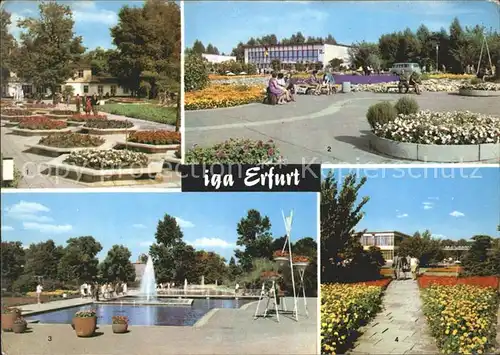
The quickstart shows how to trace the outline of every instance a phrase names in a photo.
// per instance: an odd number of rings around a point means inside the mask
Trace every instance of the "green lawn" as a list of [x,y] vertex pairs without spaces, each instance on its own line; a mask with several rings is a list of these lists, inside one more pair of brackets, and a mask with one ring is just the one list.
[[105,104],[98,107],[100,111],[112,114],[120,115],[128,117],[168,124],[175,125],[177,108],[167,108],[150,105],[124,104]]

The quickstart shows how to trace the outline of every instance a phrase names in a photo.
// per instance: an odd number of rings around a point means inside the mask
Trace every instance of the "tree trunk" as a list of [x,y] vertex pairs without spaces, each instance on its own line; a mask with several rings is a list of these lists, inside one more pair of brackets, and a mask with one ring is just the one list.
[[178,93],[177,104],[177,111],[176,128],[176,132],[179,132],[180,128],[180,123],[181,117],[180,116],[181,110],[181,92],[179,89]]

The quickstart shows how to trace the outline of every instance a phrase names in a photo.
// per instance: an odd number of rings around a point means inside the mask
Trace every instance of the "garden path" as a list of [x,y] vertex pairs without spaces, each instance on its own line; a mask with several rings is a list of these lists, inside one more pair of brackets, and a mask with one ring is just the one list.
[[439,352],[431,335],[428,328],[425,317],[422,311],[422,304],[417,283],[415,280],[394,280],[388,287],[383,297],[383,310],[367,325],[361,329],[362,334],[356,343],[354,349],[349,353],[354,354],[434,354]]

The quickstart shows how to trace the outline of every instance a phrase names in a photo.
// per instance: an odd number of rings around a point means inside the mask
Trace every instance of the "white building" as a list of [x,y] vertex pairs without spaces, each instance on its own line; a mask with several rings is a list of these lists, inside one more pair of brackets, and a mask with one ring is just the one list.
[[410,236],[400,232],[394,231],[388,231],[386,232],[367,232],[362,235],[360,241],[362,245],[364,250],[368,250],[371,246],[375,246],[379,248],[384,258],[388,263],[392,263],[395,253],[399,246],[402,240],[406,238],[410,238]]
[[221,55],[209,54],[202,54],[202,57],[206,59],[208,62],[213,63],[220,63],[230,61],[236,61],[236,56]]
[[[105,96],[107,92],[111,96],[127,96],[130,94],[128,90],[119,86],[116,78],[107,76],[93,76],[90,67],[79,67],[75,72],[74,77],[67,79],[67,81],[55,90],[62,93],[64,86],[72,86],[74,95],[80,94],[80,96],[97,94]],[[22,88],[24,96],[30,96],[36,92],[42,92],[43,94],[50,95],[51,93],[50,89],[35,88],[32,84],[20,78],[18,78],[16,74],[11,72],[7,84],[4,84],[2,88],[2,97],[13,97],[16,91],[16,88]]]
[[349,62],[348,50],[351,46],[343,45],[336,45],[316,43],[302,43],[304,44],[283,45],[249,46],[245,47],[244,60],[246,64],[250,63],[256,65],[258,69],[269,69],[273,60],[279,60],[281,64],[312,63],[316,63],[321,62],[325,68],[331,60],[335,58],[341,59],[345,63]]

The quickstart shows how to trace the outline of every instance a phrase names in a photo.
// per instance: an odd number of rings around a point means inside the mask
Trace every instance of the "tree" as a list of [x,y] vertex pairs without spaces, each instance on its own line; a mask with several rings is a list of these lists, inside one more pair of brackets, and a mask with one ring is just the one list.
[[337,42],[334,37],[330,34],[327,34],[329,35],[325,38],[324,42],[325,44],[336,45],[337,43]]
[[192,51],[188,51],[185,56],[184,75],[184,91],[195,91],[200,90],[204,88],[208,85],[209,81],[207,72],[206,61],[198,54]]
[[[300,255],[308,257],[309,261],[309,264],[306,269],[304,275],[304,284],[306,292],[312,296],[316,296],[317,294],[317,243],[315,239],[308,237],[297,240],[292,246],[292,252],[296,255]],[[296,280],[299,280],[298,276]]]
[[213,46],[210,42],[206,48],[206,53],[209,54],[219,55],[219,51],[217,47]]
[[143,253],[139,255],[138,260],[141,263],[146,264],[148,259],[148,255],[144,253]]
[[180,85],[180,52],[181,30],[179,5],[175,1],[147,0],[142,8],[124,6],[119,13],[119,23],[111,29],[111,35],[117,48],[110,56],[110,67],[113,75],[117,77],[121,86],[129,89],[133,94],[146,93],[149,98],[156,98],[160,92],[177,91]]
[[363,41],[354,45],[348,49],[348,54],[352,65],[357,68],[361,67],[364,69],[371,65],[370,60],[374,54],[378,56],[378,45],[374,43],[368,43]]
[[241,268],[237,265],[234,257],[231,257],[228,267],[228,275],[230,280],[233,281],[237,279],[241,274],[242,272]]
[[262,216],[259,211],[252,209],[247,212],[247,216],[241,219],[237,226],[238,239],[236,245],[244,247],[244,250],[236,249],[235,254],[244,271],[249,272],[252,266],[252,259],[257,258],[266,258],[271,259],[273,250],[271,249],[272,243],[272,237],[270,232],[271,224],[269,218],[266,216]]
[[[223,280],[229,275],[229,271],[225,263],[225,259],[219,255],[213,252],[207,252],[202,250],[196,252],[197,275],[201,280],[201,276],[204,276],[205,283],[210,284],[214,284],[217,280],[219,283]],[[232,258],[233,262],[234,264],[234,258]],[[233,272],[235,269],[233,265]]]
[[24,261],[25,253],[21,242],[1,242],[1,278],[2,288],[6,288],[8,290],[12,289],[13,282],[19,278],[23,272],[24,265]]
[[128,248],[122,245],[113,245],[103,262],[99,266],[99,270],[103,280],[110,282],[130,282],[134,281],[136,276],[134,267],[130,261],[131,253]]
[[92,75],[97,75],[95,76],[104,75],[109,75],[111,71],[109,65],[110,56],[114,55],[115,51],[111,49],[107,50],[100,47],[98,47],[93,50],[89,51],[85,53],[81,56],[81,61],[86,64],[90,65],[92,71]]
[[83,237],[71,238],[67,241],[67,245],[64,249],[64,254],[61,258],[58,267],[58,274],[60,279],[64,281],[70,281],[78,283],[93,281],[97,275],[99,262],[96,256],[102,249],[102,245],[91,236],[81,236]]
[[488,236],[484,235],[477,235],[472,238],[473,242],[471,247],[465,255],[463,259],[461,264],[463,268],[463,273],[468,276],[486,276],[491,275],[492,271],[489,261],[488,249],[492,248],[492,238]]
[[422,233],[417,232],[410,238],[406,238],[401,241],[397,253],[400,256],[404,257],[409,256],[418,258],[421,266],[427,266],[432,263],[440,262],[445,256],[442,248],[444,245],[437,239],[432,238],[431,232],[427,230]]
[[204,53],[206,53],[206,51],[205,47],[201,41],[197,40],[196,40],[193,45],[192,50],[193,52],[198,54],[200,55]]
[[2,86],[5,80],[7,80],[10,75],[11,68],[14,63],[12,61],[12,54],[16,47],[16,42],[13,36],[8,32],[8,27],[11,23],[11,14],[3,9],[2,8],[0,16],[0,41],[1,45],[0,52],[0,66]]
[[364,216],[362,209],[369,200],[369,198],[364,196],[358,204],[357,200],[359,191],[366,181],[366,177],[361,178],[358,183],[356,174],[350,174],[345,177],[341,189],[331,170],[322,182],[321,191],[321,205],[320,209],[321,217],[321,264],[322,268],[321,275],[321,282],[331,282],[345,278],[347,274],[345,266],[348,259],[353,260],[360,251],[361,246],[359,240],[360,235],[354,234],[354,228]]
[[45,281],[47,279],[56,280],[58,277],[58,266],[60,261],[64,254],[64,248],[61,246],[56,246],[53,240],[49,239],[48,241],[35,244],[31,244],[25,252],[25,262],[24,273],[34,278],[36,276],[43,276]]
[[[465,34],[457,17],[455,17],[450,26],[449,33],[450,31],[449,42],[449,49],[451,53],[455,53],[460,50],[461,43],[463,43]],[[461,61],[452,55],[449,59],[449,66],[452,71],[456,73],[463,72],[463,67]]]
[[69,6],[59,4],[55,2],[48,2],[39,4],[40,17],[36,18],[27,18],[18,22],[18,26],[27,31],[20,33],[21,43],[16,56],[15,70],[17,75],[32,83],[37,88],[50,88],[51,92],[55,93],[58,87],[74,76],[74,67],[84,50],[81,44],[83,38],[75,36],[73,30],[74,22],[71,11]]
[[343,65],[343,60],[338,58],[334,58],[329,61],[329,63],[330,67],[334,70],[336,71],[340,70],[342,63]]

